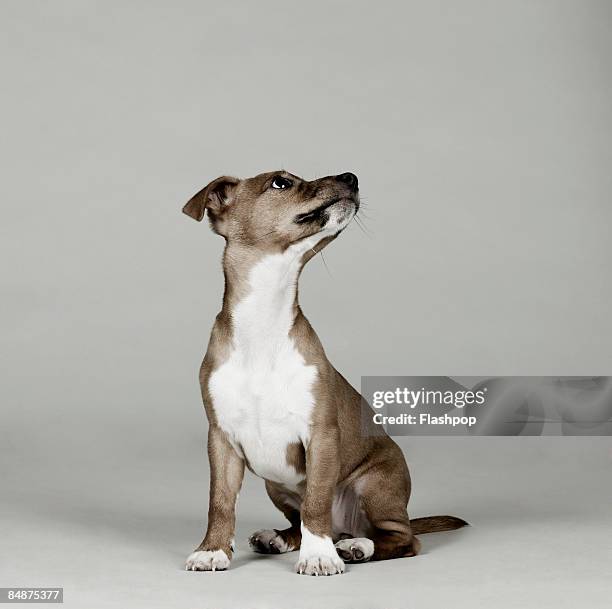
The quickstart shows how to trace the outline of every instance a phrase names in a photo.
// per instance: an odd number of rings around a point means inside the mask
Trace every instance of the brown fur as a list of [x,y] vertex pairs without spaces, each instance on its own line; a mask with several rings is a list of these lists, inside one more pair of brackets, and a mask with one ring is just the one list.
[[[308,446],[288,442],[286,453],[287,463],[298,472],[306,474],[306,481],[294,492],[275,482],[266,481],[266,489],[273,503],[286,517],[292,526],[277,532],[293,549],[300,546],[300,521],[314,534],[338,539],[341,533],[357,536],[357,531],[333,531],[332,504],[340,487],[357,497],[367,525],[365,533],[374,543],[374,560],[411,556],[419,552],[420,544],[414,534],[458,528],[466,523],[458,518],[442,516],[410,520],[406,511],[411,489],[409,472],[401,450],[387,434],[363,435],[361,427],[361,396],[330,363],[316,334],[299,307],[296,288],[293,308],[294,320],[290,334],[307,364],[316,367],[318,374],[314,389],[315,403]],[[209,453],[211,472],[210,504],[207,534],[198,549],[223,549],[230,556],[230,541],[234,533],[235,502],[245,465],[218,426],[208,387],[210,374],[228,358],[232,337],[231,311],[248,292],[248,271],[266,254],[283,251],[291,244],[322,230],[317,222],[296,223],[296,217],[314,210],[331,197],[339,199],[336,205],[359,207],[355,193],[335,176],[308,182],[285,172],[271,172],[245,180],[227,177],[218,178],[195,195],[184,207],[184,212],[200,222],[207,210],[212,229],[226,239],[223,263],[226,282],[222,309],[216,319],[200,373],[202,396],[210,424]],[[295,184],[286,192],[270,192],[270,183],[276,176],[284,176]],[[336,235],[323,240],[303,256],[302,265],[334,239]]]

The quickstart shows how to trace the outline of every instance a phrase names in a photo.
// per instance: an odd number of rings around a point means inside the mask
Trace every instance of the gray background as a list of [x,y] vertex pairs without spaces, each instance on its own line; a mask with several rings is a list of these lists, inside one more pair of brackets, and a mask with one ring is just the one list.
[[603,607],[610,601],[612,443],[609,438],[473,438],[401,439],[414,474],[413,516],[450,511],[474,524],[465,531],[423,537],[425,553],[418,558],[352,567],[344,577],[309,579],[290,574],[295,555],[264,559],[249,554],[244,539],[254,529],[283,523],[265,498],[261,482],[250,476],[241,495],[238,556],[231,572],[213,575],[181,572],[183,559],[201,537],[207,498],[204,420],[196,377],[211,323],[221,301],[220,239],[179,213],[190,194],[220,174],[248,175],[281,167],[309,178],[350,170],[360,176],[367,236],[354,224],[325,252],[329,273],[319,258],[311,262],[302,279],[302,303],[335,365],[357,386],[361,374],[460,375],[607,375],[611,369],[611,301],[612,4],[594,1],[330,2],[179,2],[3,1],[0,8],[2,268],[2,360],[0,452],[0,586],[64,585],[66,605],[77,607],[311,607],[322,603],[338,607],[478,606]]

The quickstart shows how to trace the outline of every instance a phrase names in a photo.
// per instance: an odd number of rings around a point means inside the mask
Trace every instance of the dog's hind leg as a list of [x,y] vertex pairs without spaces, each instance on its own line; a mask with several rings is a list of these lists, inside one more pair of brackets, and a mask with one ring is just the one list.
[[380,457],[375,459],[374,465],[368,468],[353,484],[368,522],[366,536],[342,539],[335,544],[339,555],[347,562],[364,562],[370,560],[382,560],[413,556],[419,553],[420,543],[413,533],[407,511],[407,505],[410,493],[410,480],[408,470],[401,450],[394,443],[382,447]]
[[295,493],[289,492],[283,485],[266,480],[266,489],[270,498],[274,504],[285,516],[292,525],[284,530],[273,529],[257,531],[250,536],[249,543],[252,550],[259,553],[274,554],[289,552],[300,548],[301,538],[299,504],[300,506],[300,497]]
[[374,544],[372,560],[383,560],[417,555],[420,550],[420,543],[413,533],[407,511],[407,506],[410,495],[411,487],[409,472],[402,451],[395,443],[392,442],[383,449],[384,458],[365,473],[359,482],[359,491],[363,506],[371,526],[370,536]]

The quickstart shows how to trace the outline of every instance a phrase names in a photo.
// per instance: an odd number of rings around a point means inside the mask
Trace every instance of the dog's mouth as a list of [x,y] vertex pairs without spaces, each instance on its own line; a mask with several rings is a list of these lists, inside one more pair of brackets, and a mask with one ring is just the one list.
[[326,211],[333,205],[343,200],[350,200],[355,206],[357,211],[359,207],[359,201],[353,198],[341,197],[334,197],[311,211],[299,214],[295,216],[294,221],[297,224],[319,223],[323,227],[329,219],[329,213]]

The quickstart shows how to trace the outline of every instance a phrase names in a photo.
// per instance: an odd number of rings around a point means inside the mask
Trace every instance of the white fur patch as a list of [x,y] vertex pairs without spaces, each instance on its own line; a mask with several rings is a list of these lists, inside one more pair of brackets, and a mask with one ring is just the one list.
[[223,550],[218,550],[214,551],[194,551],[187,559],[185,569],[193,571],[219,571],[228,569],[230,565],[230,560]]
[[324,235],[320,234],[314,239],[307,239],[288,248],[284,253],[268,255],[254,265],[249,274],[250,291],[232,310],[233,337],[231,355],[210,377],[209,389],[218,422],[234,446],[247,460],[254,472],[262,478],[281,483],[293,489],[305,478],[286,462],[288,443],[308,444],[311,415],[314,404],[312,388],[318,373],[315,366],[307,365],[289,335],[293,322],[297,278],[303,254],[314,246]]
[[301,529],[302,535],[301,544],[298,562],[295,567],[296,572],[300,574],[313,575],[329,575],[340,574],[344,572],[344,563],[339,556],[333,543],[330,537],[314,535],[302,522]]

